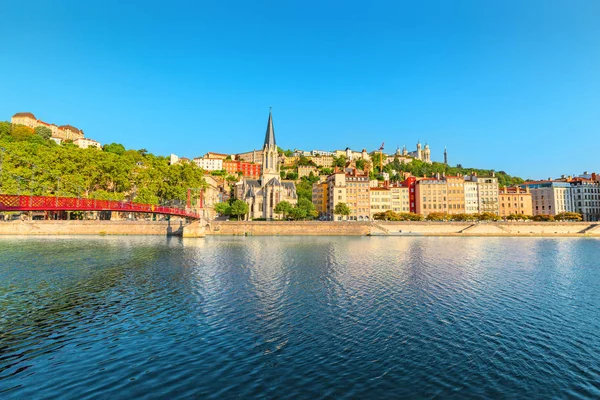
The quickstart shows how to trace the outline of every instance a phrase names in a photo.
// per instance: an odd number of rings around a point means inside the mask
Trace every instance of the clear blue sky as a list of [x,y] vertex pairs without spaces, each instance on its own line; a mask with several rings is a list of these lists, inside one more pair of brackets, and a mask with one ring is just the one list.
[[13,0],[1,3],[0,118],[8,120],[16,111],[31,111],[41,120],[80,127],[86,135],[103,143],[119,142],[130,148],[144,148],[161,155],[199,156],[207,152],[244,152],[262,146],[269,106],[273,106],[274,122],[278,144],[283,148],[320,149],[367,148],[370,152],[384,142],[387,152],[405,144],[412,150],[417,140],[431,144],[433,160],[442,160],[443,147],[447,145],[451,164],[497,169],[525,177],[540,178],[600,169],[600,2],[596,0],[414,1],[201,1],[197,2]]

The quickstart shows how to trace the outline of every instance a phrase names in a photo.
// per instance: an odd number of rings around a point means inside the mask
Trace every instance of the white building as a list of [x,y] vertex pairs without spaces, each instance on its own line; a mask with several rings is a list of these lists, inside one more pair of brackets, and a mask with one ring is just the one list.
[[477,193],[478,213],[490,212],[499,215],[499,191],[498,180],[493,173],[491,177],[482,177],[475,174],[465,177],[465,182],[474,182],[477,186]]
[[335,154],[332,152],[328,151],[316,150],[312,150],[310,153],[311,156],[332,156]]
[[178,163],[179,163],[180,159],[177,155],[173,154],[170,154],[169,163],[170,165],[174,165]]
[[86,138],[80,138],[73,141],[73,143],[79,147],[85,149],[91,147],[102,148],[101,144],[98,142],[94,140]]
[[465,208],[465,214],[475,214],[479,212],[479,204],[478,187],[477,182],[473,181],[465,181],[464,184]]
[[207,171],[215,171],[222,170],[223,168],[223,159],[217,158],[194,158],[193,161],[197,166]]
[[[573,200],[573,207],[575,212],[582,214],[583,221],[600,221],[600,182],[590,179],[576,179],[571,180],[571,192]],[[597,177],[593,174],[595,179]]]

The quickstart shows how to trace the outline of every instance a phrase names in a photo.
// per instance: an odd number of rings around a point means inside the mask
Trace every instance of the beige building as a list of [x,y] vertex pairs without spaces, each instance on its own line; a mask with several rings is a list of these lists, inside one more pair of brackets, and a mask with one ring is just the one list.
[[547,181],[526,182],[519,187],[525,188],[529,188],[532,198],[532,207],[533,215],[555,215],[564,212],[575,212],[571,184],[568,182],[554,181],[549,180]]
[[319,166],[327,168],[331,168],[333,165],[333,156],[328,156],[325,155],[321,156],[312,156],[308,158],[313,161],[317,166]]
[[426,216],[431,213],[436,212],[440,212],[446,214],[460,214],[465,213],[464,198],[464,178],[461,176],[439,176],[435,178],[424,178],[417,181],[415,185],[416,199],[416,212]]
[[374,214],[380,213],[392,210],[392,196],[391,192],[389,188],[381,187],[371,187],[369,193],[370,191],[370,216],[372,220]]
[[406,213],[410,212],[409,188],[401,186],[390,186],[389,188],[391,195],[391,210],[398,213]]
[[526,215],[528,216],[533,215],[532,204],[532,196],[528,188],[523,189],[516,187],[502,187],[499,192],[499,215],[503,217],[516,214],[521,215]]
[[499,196],[498,180],[493,173],[491,177],[477,176],[475,173],[464,178],[465,181],[476,182],[478,195],[477,197],[478,205],[478,213],[490,212],[499,215],[499,211],[498,194]]
[[81,148],[86,148],[93,147],[100,148],[101,150],[102,147],[100,143],[94,140],[85,138],[80,138],[73,141],[74,144]]
[[70,125],[65,125],[59,126],[39,120],[35,117],[33,113],[27,112],[20,112],[13,115],[11,119],[11,123],[14,124],[24,125],[34,129],[37,127],[42,126],[50,129],[52,133],[52,138],[59,139],[62,141],[66,140],[70,140],[74,142],[78,139],[83,139],[84,135],[83,131]]
[[247,162],[257,163],[261,164],[262,162],[263,150],[251,150],[253,151],[242,153],[236,154],[235,157],[236,160]]
[[464,192],[465,214],[475,214],[479,212],[479,201],[478,186],[476,181],[469,181],[465,180],[464,185]]
[[303,177],[309,177],[312,172],[315,177],[319,175],[318,169],[316,167],[312,166],[299,166],[297,167],[298,173],[298,179],[300,179]]

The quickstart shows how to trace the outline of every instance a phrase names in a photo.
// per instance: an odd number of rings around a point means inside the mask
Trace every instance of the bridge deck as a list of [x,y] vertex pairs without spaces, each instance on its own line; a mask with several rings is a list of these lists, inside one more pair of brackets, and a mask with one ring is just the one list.
[[0,212],[13,211],[102,211],[129,212],[137,212],[179,216],[194,219],[200,219],[200,215],[188,209],[184,209],[175,207],[159,206],[129,202],[107,200],[85,199],[66,197],[34,196],[0,194]]

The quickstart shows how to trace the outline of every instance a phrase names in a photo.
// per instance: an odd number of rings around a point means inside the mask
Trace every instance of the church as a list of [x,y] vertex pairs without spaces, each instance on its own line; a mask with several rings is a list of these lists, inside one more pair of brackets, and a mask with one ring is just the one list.
[[270,110],[262,153],[262,165],[260,179],[244,179],[236,184],[236,197],[246,202],[249,207],[248,219],[272,219],[282,217],[274,211],[278,203],[282,201],[288,201],[293,207],[297,202],[296,188],[293,181],[285,181],[281,179],[278,151],[275,139],[275,135],[273,125],[272,113]]

